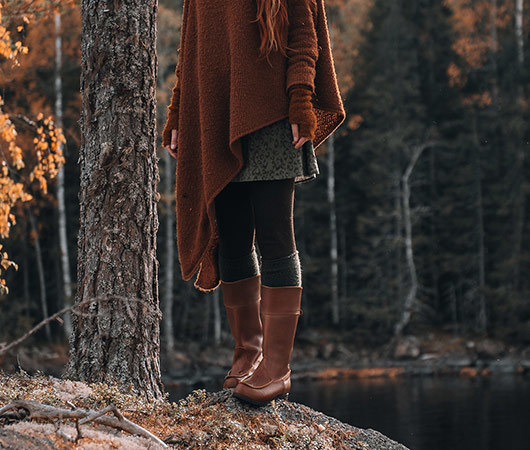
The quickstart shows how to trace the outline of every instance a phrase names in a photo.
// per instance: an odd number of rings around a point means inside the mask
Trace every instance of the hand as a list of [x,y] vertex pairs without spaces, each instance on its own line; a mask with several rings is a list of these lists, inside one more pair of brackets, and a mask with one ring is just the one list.
[[171,133],[171,142],[165,147],[166,149],[170,154],[172,156],[176,159],[177,159],[177,130],[172,128]]
[[295,145],[295,149],[298,149],[308,141],[312,139],[304,137],[299,136],[299,125],[297,124],[291,124],[292,133],[293,135],[293,139],[292,143]]
[[289,122],[291,125],[293,136],[293,143],[296,149],[300,148],[303,144],[309,140],[314,140],[317,127],[317,118],[314,111],[312,103],[312,88],[304,85],[293,85],[288,89],[289,101]]

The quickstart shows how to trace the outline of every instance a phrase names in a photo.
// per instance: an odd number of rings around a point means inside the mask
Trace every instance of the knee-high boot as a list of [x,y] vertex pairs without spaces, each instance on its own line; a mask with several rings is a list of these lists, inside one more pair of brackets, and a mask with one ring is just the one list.
[[234,390],[233,395],[240,399],[253,404],[261,406],[278,397],[287,398],[291,385],[291,376],[290,362],[299,315],[301,314],[301,297],[303,288],[299,286],[270,287],[262,285],[262,306],[261,311],[262,315],[264,339],[263,344],[263,358],[256,370],[249,376],[239,382]]
[[223,388],[234,388],[240,380],[250,375],[262,359],[262,351],[263,331],[260,313],[260,296],[261,274],[255,276],[231,282],[221,281],[221,287],[230,329],[235,341],[235,347],[232,366],[225,378]]

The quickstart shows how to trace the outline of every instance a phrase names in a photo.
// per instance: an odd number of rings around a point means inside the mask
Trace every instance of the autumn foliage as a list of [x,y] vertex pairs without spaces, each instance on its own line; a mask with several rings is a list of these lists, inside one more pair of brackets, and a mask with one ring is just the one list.
[[[36,117],[16,116],[17,121],[26,125],[23,129],[28,130],[33,134],[33,147],[23,149],[17,143],[18,132],[13,120],[8,111],[3,110],[4,102],[0,95],[0,158],[1,162],[0,185],[0,237],[6,239],[9,235],[10,229],[16,222],[16,217],[13,213],[13,209],[17,202],[27,202],[33,199],[30,190],[37,189],[45,193],[47,192],[47,180],[55,177],[59,168],[64,162],[61,145],[66,141],[61,129],[56,127],[51,116],[44,117],[43,113],[38,113]],[[31,14],[23,14],[19,11],[12,11],[13,23],[2,17],[4,7],[0,2],[0,73],[3,80],[6,69],[12,69],[20,64],[18,58],[28,53],[28,48],[15,36],[23,31],[24,25],[30,22]],[[18,268],[17,263],[8,259],[7,251],[2,251],[0,273],[0,293],[8,293],[8,288],[2,273],[11,266]],[[20,17],[23,22],[19,24],[14,23]],[[14,28],[14,37],[12,31],[8,28]],[[34,7],[38,2],[32,2]],[[38,186],[33,186],[35,181]],[[0,244],[0,250],[4,245]]]

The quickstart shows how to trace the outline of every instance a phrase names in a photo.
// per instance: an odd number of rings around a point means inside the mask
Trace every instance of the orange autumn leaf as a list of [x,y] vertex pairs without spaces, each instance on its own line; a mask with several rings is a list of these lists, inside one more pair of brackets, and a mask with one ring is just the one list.
[[[22,148],[17,143],[18,134],[9,114],[3,110],[4,101],[0,96],[0,238],[8,238],[12,226],[16,224],[16,216],[11,212],[18,202],[26,202],[34,198],[28,191],[36,188],[32,185],[35,180],[38,184],[37,190],[47,193],[48,180],[56,176],[59,168],[64,164],[65,160],[62,154],[62,143],[65,143],[65,138],[61,129],[55,127],[52,117],[45,117],[40,111],[35,120],[25,117],[25,122],[33,128],[35,134],[33,154],[37,157],[32,159],[31,167],[27,166]],[[0,25],[0,55],[12,67],[19,67],[18,55],[28,54],[28,48],[19,40],[14,40],[6,26]],[[10,267],[19,268],[16,263],[8,259],[8,252],[2,251],[0,261],[0,293],[8,294],[9,290],[3,277],[3,272]],[[3,6],[0,2],[0,24],[5,23],[2,19]],[[21,19],[26,23],[30,23],[28,17],[24,14]],[[23,30],[24,25],[18,25],[15,29],[19,32]],[[24,176],[23,169],[29,173]],[[0,243],[0,249],[4,246]]]

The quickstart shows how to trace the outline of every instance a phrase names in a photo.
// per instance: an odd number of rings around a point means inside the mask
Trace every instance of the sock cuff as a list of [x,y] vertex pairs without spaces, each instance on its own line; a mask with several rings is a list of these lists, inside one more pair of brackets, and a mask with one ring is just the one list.
[[301,274],[302,270],[298,251],[295,252],[287,256],[275,259],[268,259],[262,258],[261,276],[262,284],[269,286],[301,286]]
[[295,250],[295,252],[289,255],[282,257],[274,259],[270,259],[262,258],[262,260],[267,261],[267,263],[271,264],[276,263],[287,262],[285,261],[296,259],[294,258],[299,257],[299,253],[298,250]]
[[231,282],[257,275],[260,273],[259,262],[256,251],[255,246],[254,246],[251,252],[238,258],[226,258],[220,251],[218,254],[218,258],[220,277],[223,281]]

